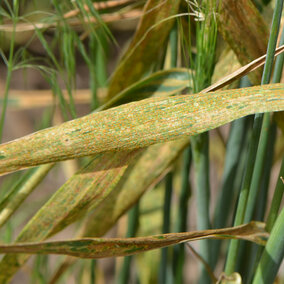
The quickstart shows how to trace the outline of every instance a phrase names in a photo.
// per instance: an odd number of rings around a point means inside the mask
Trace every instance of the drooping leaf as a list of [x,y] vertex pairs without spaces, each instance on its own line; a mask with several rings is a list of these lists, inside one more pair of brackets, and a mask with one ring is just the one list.
[[135,254],[184,242],[205,239],[239,239],[248,240],[263,245],[267,242],[265,240],[269,235],[264,229],[266,224],[257,222],[252,222],[241,226],[223,229],[208,230],[183,233],[172,233],[146,237],[130,238],[122,239],[116,238],[112,239],[102,238],[89,238],[76,240],[32,243],[20,243],[12,245],[0,245],[0,253],[24,253],[33,254],[37,253],[42,254],[61,254],[74,256],[84,258],[98,258],[124,256]]
[[265,112],[280,111],[284,109],[284,84],[273,84],[241,89],[183,96],[175,96],[168,98],[152,98],[120,106],[112,109],[91,114],[62,124],[58,126],[46,129],[5,144],[0,145],[0,173],[4,173],[41,164],[101,153],[100,152],[129,150],[146,147],[158,143],[179,139],[204,132],[244,116],[255,113]]
[[173,19],[165,21],[168,17],[175,15],[178,11],[180,0],[148,0],[144,8],[144,12],[132,41],[129,46],[114,73],[111,80],[108,93],[108,97],[111,98],[133,83],[141,78],[150,68],[160,53],[161,49],[164,45],[174,22]]

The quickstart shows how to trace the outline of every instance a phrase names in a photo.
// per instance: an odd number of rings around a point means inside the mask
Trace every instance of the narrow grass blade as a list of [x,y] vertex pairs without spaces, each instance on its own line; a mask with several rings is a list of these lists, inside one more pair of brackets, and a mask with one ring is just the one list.
[[39,184],[44,178],[55,164],[47,164],[32,170],[32,173],[28,173],[28,178],[22,183],[18,187],[18,184],[15,188],[5,199],[1,201],[0,206],[0,228],[8,221],[10,217],[18,208],[22,203]]
[[144,7],[144,12],[132,41],[130,44],[111,79],[109,87],[108,96],[110,98],[117,94],[130,85],[141,78],[149,69],[158,57],[161,47],[163,47],[172,27],[174,20],[170,20],[165,23],[160,22],[166,18],[176,14],[178,11],[180,0],[171,0],[167,1],[161,0],[148,0]]
[[[209,160],[209,133],[206,132],[192,139],[193,162],[195,177],[196,196],[197,208],[197,225],[199,230],[203,230],[207,229],[212,228],[210,220],[210,195]],[[211,246],[208,240],[200,244],[200,254],[209,265],[213,264],[211,258],[212,260]],[[202,264],[201,270],[201,274],[199,280],[200,283],[210,283],[210,278],[204,266]]]
[[[178,213],[177,218],[175,222],[176,223],[175,232],[182,232],[186,231],[187,226],[188,206],[188,201],[191,195],[191,187],[189,181],[189,176],[192,159],[192,151],[191,147],[187,147],[183,154],[183,160],[182,181],[181,192],[180,192],[178,208]],[[182,283],[183,279],[183,270],[185,259],[185,251],[184,244],[181,244],[174,247],[173,256],[173,275],[176,283]]]
[[[134,238],[138,228],[139,214],[139,201],[134,207],[129,210],[128,217],[128,227],[126,235],[126,238]],[[130,273],[130,269],[132,257],[130,256],[125,256],[123,264],[121,270],[119,274],[117,283],[120,284],[124,284],[128,282],[129,277]]]
[[39,131],[33,134],[0,146],[0,174],[36,165],[85,156],[107,151],[117,151],[141,148],[154,144],[179,139],[204,132],[249,114],[284,110],[284,84],[275,84],[266,86],[224,91],[214,93],[172,97],[168,98],[153,98],[121,106],[108,110],[88,115],[62,124],[58,126]]
[[[169,233],[170,231],[171,217],[171,203],[172,199],[173,181],[173,174],[174,173],[170,172],[166,175],[165,180],[165,191],[164,195],[163,214],[163,224],[162,233]],[[159,272],[159,283],[163,284],[166,283],[167,275],[169,269],[168,266],[169,261],[168,256],[168,248],[163,248],[161,252],[161,256]]]
[[277,182],[270,209],[267,219],[267,229],[270,233],[272,229],[277,218],[278,212],[280,208],[281,202],[283,198],[284,190],[284,186],[282,178],[284,177],[284,157],[283,157],[281,166]]
[[222,187],[218,199],[215,210],[214,219],[214,227],[219,228],[223,227],[226,223],[232,205],[232,201],[231,196],[233,196],[232,191],[232,186],[236,177],[236,172],[238,164],[242,146],[244,141],[245,119],[239,119],[241,120],[234,121],[232,125],[228,142],[227,147],[224,170],[222,182]]
[[268,237],[268,233],[264,230],[265,224],[256,222],[252,222],[241,226],[223,229],[209,230],[184,233],[175,233],[165,234],[148,237],[144,237],[124,239],[112,239],[100,238],[75,240],[65,241],[33,243],[20,243],[13,245],[0,245],[0,253],[27,253],[32,254],[36,253],[45,254],[61,254],[74,256],[84,258],[98,258],[124,256],[135,254],[150,250],[184,242],[211,238],[212,239],[228,239],[232,238],[248,240],[262,245],[266,244],[264,239]]

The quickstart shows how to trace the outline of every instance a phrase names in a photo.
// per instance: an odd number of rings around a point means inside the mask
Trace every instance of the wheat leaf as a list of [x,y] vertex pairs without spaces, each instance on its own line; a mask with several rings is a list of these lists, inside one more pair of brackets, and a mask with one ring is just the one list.
[[208,230],[182,233],[172,233],[146,237],[128,238],[122,239],[116,238],[112,239],[102,238],[90,238],[74,240],[48,242],[30,243],[20,243],[12,245],[0,245],[0,253],[17,253],[40,254],[58,254],[69,255],[84,258],[98,258],[124,256],[135,254],[184,242],[205,239],[239,239],[248,240],[259,244],[264,245],[269,235],[264,229],[266,224],[258,222],[252,222],[241,226],[223,229]]
[[5,144],[0,145],[0,174],[42,164],[95,154],[108,151],[130,150],[149,146],[153,144],[175,140],[204,132],[249,114],[265,112],[280,111],[284,109],[284,84],[272,84],[270,85],[208,93],[182,96],[175,96],[167,98],[151,98],[117,107],[112,109],[91,114],[62,124],[58,126],[46,129]]

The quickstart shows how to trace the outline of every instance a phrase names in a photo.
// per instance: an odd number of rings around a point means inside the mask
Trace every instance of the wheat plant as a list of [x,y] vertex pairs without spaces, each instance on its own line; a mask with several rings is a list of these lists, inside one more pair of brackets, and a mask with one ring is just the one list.
[[[284,190],[284,161],[283,157],[284,107],[283,65],[284,59],[283,0],[134,0],[15,1],[2,0],[0,4],[0,39],[1,71],[0,88],[0,187],[0,283],[202,283],[282,283],[284,276],[280,267],[284,256],[284,212],[282,199]],[[29,128],[23,128],[27,120]]]

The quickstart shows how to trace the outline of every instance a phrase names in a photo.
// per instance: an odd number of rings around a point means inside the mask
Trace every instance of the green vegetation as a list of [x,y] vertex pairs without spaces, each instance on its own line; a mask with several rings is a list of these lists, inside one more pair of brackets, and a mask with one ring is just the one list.
[[[284,210],[283,206],[284,178],[284,103],[283,66],[284,59],[283,0],[220,0],[141,0],[9,1],[0,1],[0,73],[5,74],[0,81],[0,182],[0,284],[24,277],[28,283],[67,283],[72,279],[77,283],[242,283],[271,283],[284,280],[283,271],[278,271],[284,256]],[[11,125],[20,114],[24,120],[32,119],[27,137],[22,135],[21,125]]]

